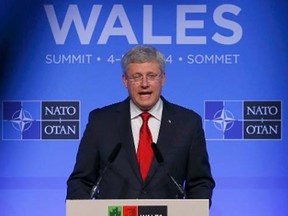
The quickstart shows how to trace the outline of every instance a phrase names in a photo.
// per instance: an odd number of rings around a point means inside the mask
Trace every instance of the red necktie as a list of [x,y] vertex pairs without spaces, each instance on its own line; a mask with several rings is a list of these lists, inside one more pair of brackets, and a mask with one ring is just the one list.
[[153,152],[151,146],[152,142],[153,142],[151,133],[148,126],[148,120],[151,116],[152,115],[147,112],[142,112],[141,115],[143,121],[142,125],[140,129],[139,141],[137,153],[137,158],[141,176],[144,182],[146,178],[150,167],[153,155]]

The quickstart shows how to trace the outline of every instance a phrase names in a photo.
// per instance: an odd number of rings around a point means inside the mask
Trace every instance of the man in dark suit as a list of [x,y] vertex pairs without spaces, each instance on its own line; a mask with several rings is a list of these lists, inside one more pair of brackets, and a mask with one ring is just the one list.
[[[200,116],[193,111],[168,102],[165,98],[161,96],[161,91],[165,81],[165,63],[163,55],[154,48],[146,46],[136,46],[127,52],[122,59],[122,81],[128,91],[129,97],[124,101],[92,111],[78,150],[75,167],[67,182],[67,199],[90,199],[92,189],[101,175],[105,167],[107,168],[94,196],[103,199],[173,199],[179,196],[179,189],[168,176],[172,176],[185,192],[185,197],[191,199],[211,199],[215,184],[211,174],[205,139]],[[156,143],[157,148],[162,156],[160,163],[156,159],[151,148],[151,142]],[[109,164],[109,157],[119,142],[121,146],[119,152],[114,155],[113,162]],[[143,137],[148,140],[149,145],[144,153],[140,153]],[[144,120],[148,122],[147,135],[141,135]],[[143,119],[141,112],[149,115],[148,120]],[[141,165],[140,160],[144,160],[145,165]]]

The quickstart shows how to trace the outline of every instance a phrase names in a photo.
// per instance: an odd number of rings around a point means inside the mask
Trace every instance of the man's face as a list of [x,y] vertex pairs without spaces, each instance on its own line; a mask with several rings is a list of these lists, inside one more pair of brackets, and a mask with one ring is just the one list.
[[122,80],[125,87],[127,88],[129,96],[136,106],[138,106],[141,110],[146,111],[150,110],[157,102],[161,94],[162,86],[164,85],[165,77],[165,73],[161,73],[157,62],[151,61],[153,62],[137,63],[130,63],[127,68],[126,72],[122,76]]

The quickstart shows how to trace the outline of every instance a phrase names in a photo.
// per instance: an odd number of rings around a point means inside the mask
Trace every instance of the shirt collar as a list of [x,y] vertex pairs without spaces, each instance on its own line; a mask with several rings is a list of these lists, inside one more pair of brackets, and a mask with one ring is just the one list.
[[[160,121],[161,121],[162,115],[163,106],[163,102],[161,98],[159,98],[159,99],[155,105],[148,111],[153,117]],[[143,111],[138,108],[133,102],[134,101],[130,100],[130,111],[131,119],[137,118]]]

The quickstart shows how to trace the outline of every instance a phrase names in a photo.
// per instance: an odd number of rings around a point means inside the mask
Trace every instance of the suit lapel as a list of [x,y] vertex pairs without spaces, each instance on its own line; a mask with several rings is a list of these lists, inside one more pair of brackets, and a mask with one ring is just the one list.
[[[163,111],[161,123],[159,133],[157,145],[164,158],[164,163],[165,161],[165,156],[171,145],[175,142],[174,139],[175,129],[173,124],[173,120],[175,116],[175,112],[172,108],[169,102],[168,102],[163,98],[162,97],[163,103]],[[159,165],[157,161],[154,156],[148,175],[148,179],[147,183],[148,183],[155,173]]]
[[165,156],[170,147],[174,142],[174,140],[176,129],[174,126],[174,124],[175,112],[167,101],[163,100],[163,112],[160,130],[159,132],[158,143],[157,142],[158,147],[162,154],[165,160]]
[[142,180],[141,179],[138,167],[135,148],[132,132],[131,126],[130,113],[130,106],[129,102],[130,100],[128,97],[127,99],[118,105],[117,112],[118,117],[117,120],[117,129],[118,127],[120,141],[122,144],[123,149],[126,151],[127,159],[132,169],[139,180],[140,181]]

